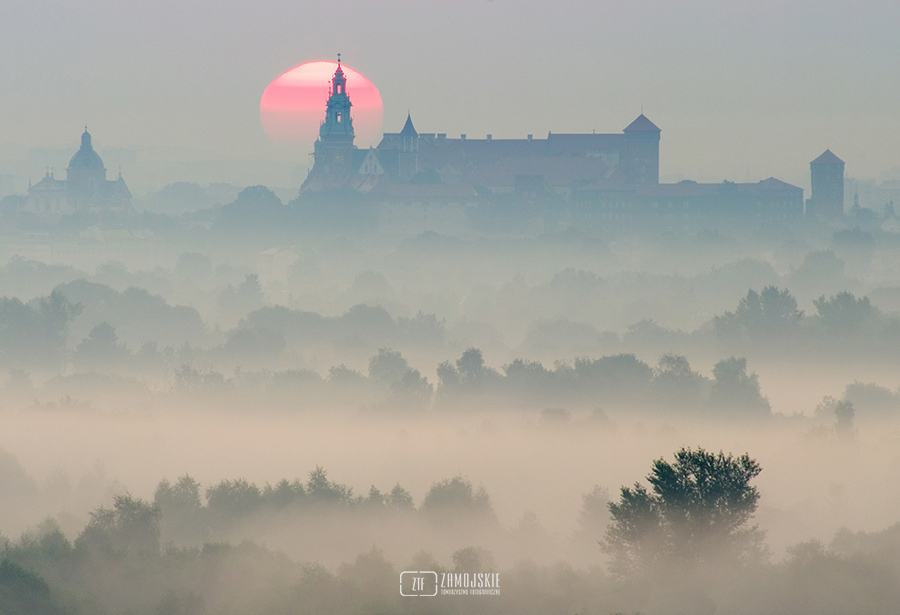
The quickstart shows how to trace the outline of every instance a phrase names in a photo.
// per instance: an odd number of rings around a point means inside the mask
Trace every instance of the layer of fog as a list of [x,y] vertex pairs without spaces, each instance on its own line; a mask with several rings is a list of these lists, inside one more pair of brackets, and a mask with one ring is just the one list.
[[[37,491],[7,509],[2,532],[12,537],[45,516],[55,516],[69,533],[78,534],[94,507],[109,505],[113,494],[128,493],[151,501],[161,478],[173,480],[187,473],[206,487],[240,477],[261,486],[305,477],[316,465],[328,469],[330,479],[353,487],[355,493],[366,494],[372,485],[386,491],[399,482],[419,505],[433,482],[460,475],[487,490],[502,526],[513,531],[530,510],[552,539],[545,553],[497,553],[499,558],[565,559],[577,529],[582,497],[598,484],[615,497],[618,487],[643,480],[651,461],[687,445],[734,452],[749,452],[765,469],[757,481],[762,495],[757,521],[768,533],[768,545],[779,555],[789,545],[816,537],[826,542],[840,527],[873,532],[895,522],[900,496],[891,486],[897,470],[900,424],[876,422],[860,426],[850,439],[837,436],[831,423],[816,425],[801,419],[777,419],[765,425],[704,425],[685,420],[641,419],[618,413],[599,421],[596,416],[577,414],[558,422],[538,413],[506,412],[424,419],[361,416],[354,411],[297,415],[275,414],[248,408],[247,414],[213,413],[175,406],[142,414],[57,411],[4,412],[4,433],[0,444],[37,483]],[[347,550],[311,553],[268,526],[248,530],[246,535],[303,561],[323,559],[334,565],[369,547],[365,544],[344,545]],[[401,561],[431,544],[413,545],[390,535],[379,545]],[[469,544],[454,544],[443,547],[456,550]]]
[[[787,357],[764,346],[720,346],[708,330],[716,317],[734,310],[750,289],[787,288],[810,318],[816,317],[813,300],[845,291],[869,296],[889,325],[900,307],[900,278],[893,236],[879,235],[875,247],[849,248],[830,233],[732,234],[707,231],[662,233],[658,236],[592,236],[573,231],[536,237],[458,238],[426,233],[413,237],[336,234],[244,238],[198,230],[161,239],[152,236],[60,238],[10,241],[1,246],[3,294],[29,303],[58,289],[82,292],[84,310],[69,323],[66,361],[53,367],[5,365],[0,444],[35,482],[32,491],[4,520],[0,532],[12,537],[49,514],[73,537],[83,528],[92,510],[124,491],[151,501],[158,481],[190,474],[205,487],[241,477],[261,486],[304,477],[318,465],[327,469],[330,477],[364,495],[373,484],[384,492],[399,482],[419,505],[434,482],[459,475],[486,489],[503,528],[514,530],[533,512],[551,540],[537,559],[566,558],[576,532],[583,495],[599,484],[615,497],[618,487],[643,479],[652,460],[688,445],[751,455],[761,462],[761,506],[757,517],[775,554],[808,537],[828,540],[840,526],[874,532],[895,522],[899,495],[888,487],[897,469],[897,423],[860,407],[852,436],[837,434],[832,416],[811,417],[824,396],[840,398],[851,383],[876,383],[889,398],[900,384],[892,353],[842,352],[842,337],[829,338],[829,352],[816,357],[816,345]],[[245,374],[313,370],[326,382],[331,368],[343,365],[365,376],[371,358],[383,345],[394,349],[436,387],[438,364],[455,361],[469,346],[481,349],[487,365],[499,372],[517,358],[541,361],[548,369],[583,358],[632,353],[652,368],[665,352],[685,354],[692,368],[709,381],[714,364],[733,355],[745,357],[775,415],[751,424],[609,405],[603,398],[558,404],[571,413],[558,422],[537,407],[484,401],[489,408],[446,407],[432,401],[418,416],[373,412],[386,401],[335,386],[314,399],[269,396],[217,385]],[[293,343],[277,353],[226,352],[233,334],[261,308],[272,305],[319,315],[339,331],[345,316],[358,304],[382,308],[394,323],[429,314],[441,334],[434,338],[378,337],[378,322],[359,337],[324,336],[325,342]],[[124,349],[118,359],[80,363],[79,346],[104,321],[111,322]],[[338,553],[313,553],[256,527],[247,533],[302,560],[331,558],[334,565],[370,547],[357,543]],[[122,305],[130,287],[143,291],[127,296],[158,306],[158,313],[191,313],[178,321],[136,319]],[[208,394],[177,392],[178,374],[185,364],[197,374],[218,376]],[[148,341],[174,349],[171,357],[144,367],[132,359]],[[418,545],[386,539],[395,561],[407,561]],[[659,326],[641,338],[632,327],[650,319]],[[499,551],[503,563],[525,554]],[[467,544],[441,544],[445,555]],[[195,354],[180,352],[188,340]]]

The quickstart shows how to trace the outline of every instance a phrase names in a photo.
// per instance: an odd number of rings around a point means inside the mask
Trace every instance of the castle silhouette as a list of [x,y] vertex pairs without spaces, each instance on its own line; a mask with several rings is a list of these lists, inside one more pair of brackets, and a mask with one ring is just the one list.
[[623,222],[650,217],[676,219],[727,216],[765,220],[798,220],[806,215],[833,218],[843,215],[844,162],[828,150],[811,162],[812,193],[804,208],[803,189],[772,177],[755,183],[700,183],[688,180],[670,184],[659,183],[659,147],[661,130],[642,113],[619,134],[548,134],[546,138],[505,139],[460,137],[451,139],[444,133],[419,133],[409,115],[399,133],[385,133],[377,146],[363,151],[355,147],[350,98],[345,75],[339,62],[333,77],[325,115],[314,150],[314,164],[299,192],[337,192],[362,194],[376,204],[471,205],[498,199],[532,201],[549,196],[563,202],[582,219],[600,222]]

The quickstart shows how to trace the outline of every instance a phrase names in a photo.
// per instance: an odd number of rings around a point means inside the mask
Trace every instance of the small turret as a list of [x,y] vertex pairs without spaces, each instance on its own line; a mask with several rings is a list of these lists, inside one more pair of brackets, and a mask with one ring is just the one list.
[[400,133],[400,151],[398,155],[398,174],[401,179],[408,180],[418,171],[418,134],[413,125],[410,114],[408,113],[407,119]]

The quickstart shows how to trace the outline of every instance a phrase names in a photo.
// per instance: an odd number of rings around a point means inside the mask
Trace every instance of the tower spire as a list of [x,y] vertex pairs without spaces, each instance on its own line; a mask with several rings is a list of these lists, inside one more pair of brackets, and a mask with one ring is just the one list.
[[319,131],[319,138],[316,142],[314,150],[314,173],[335,173],[338,168],[350,167],[352,152],[355,148],[353,144],[355,136],[350,112],[352,104],[346,89],[346,76],[341,67],[341,54],[338,54],[338,63],[331,82],[331,89],[326,105],[326,114]]

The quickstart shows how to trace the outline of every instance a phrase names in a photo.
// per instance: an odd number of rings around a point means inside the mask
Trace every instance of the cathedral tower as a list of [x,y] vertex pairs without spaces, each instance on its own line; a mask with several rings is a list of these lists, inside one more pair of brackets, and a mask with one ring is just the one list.
[[340,64],[340,56],[338,56],[338,65],[332,80],[332,87],[326,106],[326,117],[320,127],[319,138],[315,143],[314,154],[314,167],[318,167],[325,174],[346,173],[352,161],[352,152],[355,148],[353,144],[355,136],[350,115],[351,102],[346,90],[346,78]]

